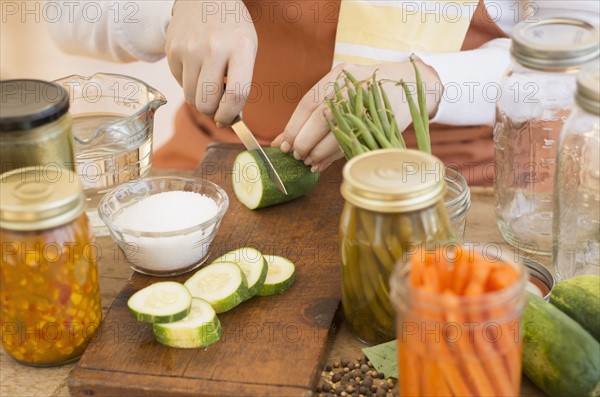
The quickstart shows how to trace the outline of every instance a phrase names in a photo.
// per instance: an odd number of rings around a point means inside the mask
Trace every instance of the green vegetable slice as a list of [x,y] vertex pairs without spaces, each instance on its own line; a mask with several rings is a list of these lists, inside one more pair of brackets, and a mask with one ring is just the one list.
[[140,321],[155,323],[168,323],[180,320],[189,314],[192,301],[192,297],[189,291],[182,284],[174,282],[157,282],[133,294],[128,301],[128,307],[131,314],[134,318]]
[[215,311],[209,303],[204,300],[197,298],[193,298],[189,314],[184,318],[178,321],[170,323],[153,325],[153,332],[158,342],[171,347],[184,348],[197,348],[206,347],[216,342],[221,338],[223,331],[219,320]]
[[238,265],[246,277],[248,285],[248,294],[246,299],[248,299],[255,295],[259,289],[263,285],[267,275],[267,261],[259,251],[250,247],[244,247],[229,252],[216,259],[213,263],[224,262],[232,262]]
[[193,297],[203,299],[210,303],[217,313],[222,313],[232,309],[245,300],[248,294],[248,285],[244,274],[238,265],[232,262],[221,262],[217,263],[213,263],[199,270],[191,277],[184,284],[187,288]]
[[261,296],[269,296],[284,292],[292,286],[295,280],[295,265],[287,259],[279,256],[271,255],[264,255],[267,261],[268,267],[267,277],[263,285],[258,291],[256,295]]

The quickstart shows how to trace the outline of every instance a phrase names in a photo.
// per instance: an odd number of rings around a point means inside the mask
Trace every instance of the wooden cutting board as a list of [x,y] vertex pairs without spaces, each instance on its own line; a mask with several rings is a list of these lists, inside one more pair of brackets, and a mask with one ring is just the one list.
[[[203,396],[225,395],[248,396],[310,396],[319,378],[340,297],[340,276],[338,246],[338,224],[343,202],[339,192],[342,165],[340,161],[325,172],[314,190],[304,197],[291,202],[253,212],[241,205],[233,193],[231,181],[232,164],[241,146],[220,144],[210,147],[196,174],[220,185],[229,195],[230,205],[212,246],[209,261],[232,249],[247,246],[255,247],[263,252],[285,256],[294,261],[297,268],[296,282],[289,291],[273,297],[256,297],[219,316],[225,334],[220,341],[206,349],[178,349],[165,347],[155,341],[149,324],[137,322],[130,317],[126,304],[132,294],[147,285],[166,280],[133,273],[125,288],[118,294],[106,316],[99,331],[76,366],[69,375],[69,389],[73,396],[107,395],[114,396],[186,395]],[[192,273],[172,278],[172,280],[184,282]]]

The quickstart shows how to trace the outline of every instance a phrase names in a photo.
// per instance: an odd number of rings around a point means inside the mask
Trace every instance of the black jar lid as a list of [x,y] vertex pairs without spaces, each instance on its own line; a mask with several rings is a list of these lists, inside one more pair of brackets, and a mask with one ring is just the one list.
[[39,80],[20,79],[0,81],[0,132],[4,132],[31,129],[51,122],[58,119],[69,110],[69,99],[67,91],[58,84]]

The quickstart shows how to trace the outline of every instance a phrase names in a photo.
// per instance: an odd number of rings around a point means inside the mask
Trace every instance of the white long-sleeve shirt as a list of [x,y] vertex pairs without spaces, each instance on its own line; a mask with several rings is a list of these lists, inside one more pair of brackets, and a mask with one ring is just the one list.
[[[166,31],[171,17],[174,0],[116,1],[65,1],[51,1],[61,14],[53,18],[47,18],[50,33],[61,49],[70,54],[89,56],[120,62],[144,61],[153,62],[165,57]],[[432,121],[452,125],[491,125],[494,117],[495,95],[502,74],[510,62],[509,49],[510,43],[509,39],[495,39],[474,50],[451,53],[440,53],[416,54],[426,63],[435,69],[444,87],[444,92],[437,113]],[[485,5],[491,17],[509,37],[515,24],[524,19],[534,20],[550,16],[564,16],[580,18],[598,25],[600,18],[600,2],[595,0],[569,1],[544,0],[540,1],[506,0],[485,0]]]

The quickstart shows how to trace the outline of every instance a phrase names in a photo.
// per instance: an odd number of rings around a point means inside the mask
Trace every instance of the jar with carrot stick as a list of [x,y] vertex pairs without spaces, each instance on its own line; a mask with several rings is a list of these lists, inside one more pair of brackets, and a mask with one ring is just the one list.
[[521,317],[527,298],[526,287],[527,273],[523,266],[505,259],[494,250],[477,250],[475,246],[438,243],[415,251],[399,262],[390,280],[391,298],[397,314],[398,355],[400,390],[402,396],[515,396],[520,394],[522,331]]
[[395,312],[389,298],[389,278],[396,261],[415,244],[432,241],[444,241],[450,239],[450,225],[443,201],[445,191],[444,168],[440,160],[429,154],[415,150],[399,149],[383,149],[365,153],[351,159],[344,168],[341,192],[346,201],[340,223],[340,247],[342,263],[342,307],[348,325],[356,337],[369,344],[377,344],[395,339]]

